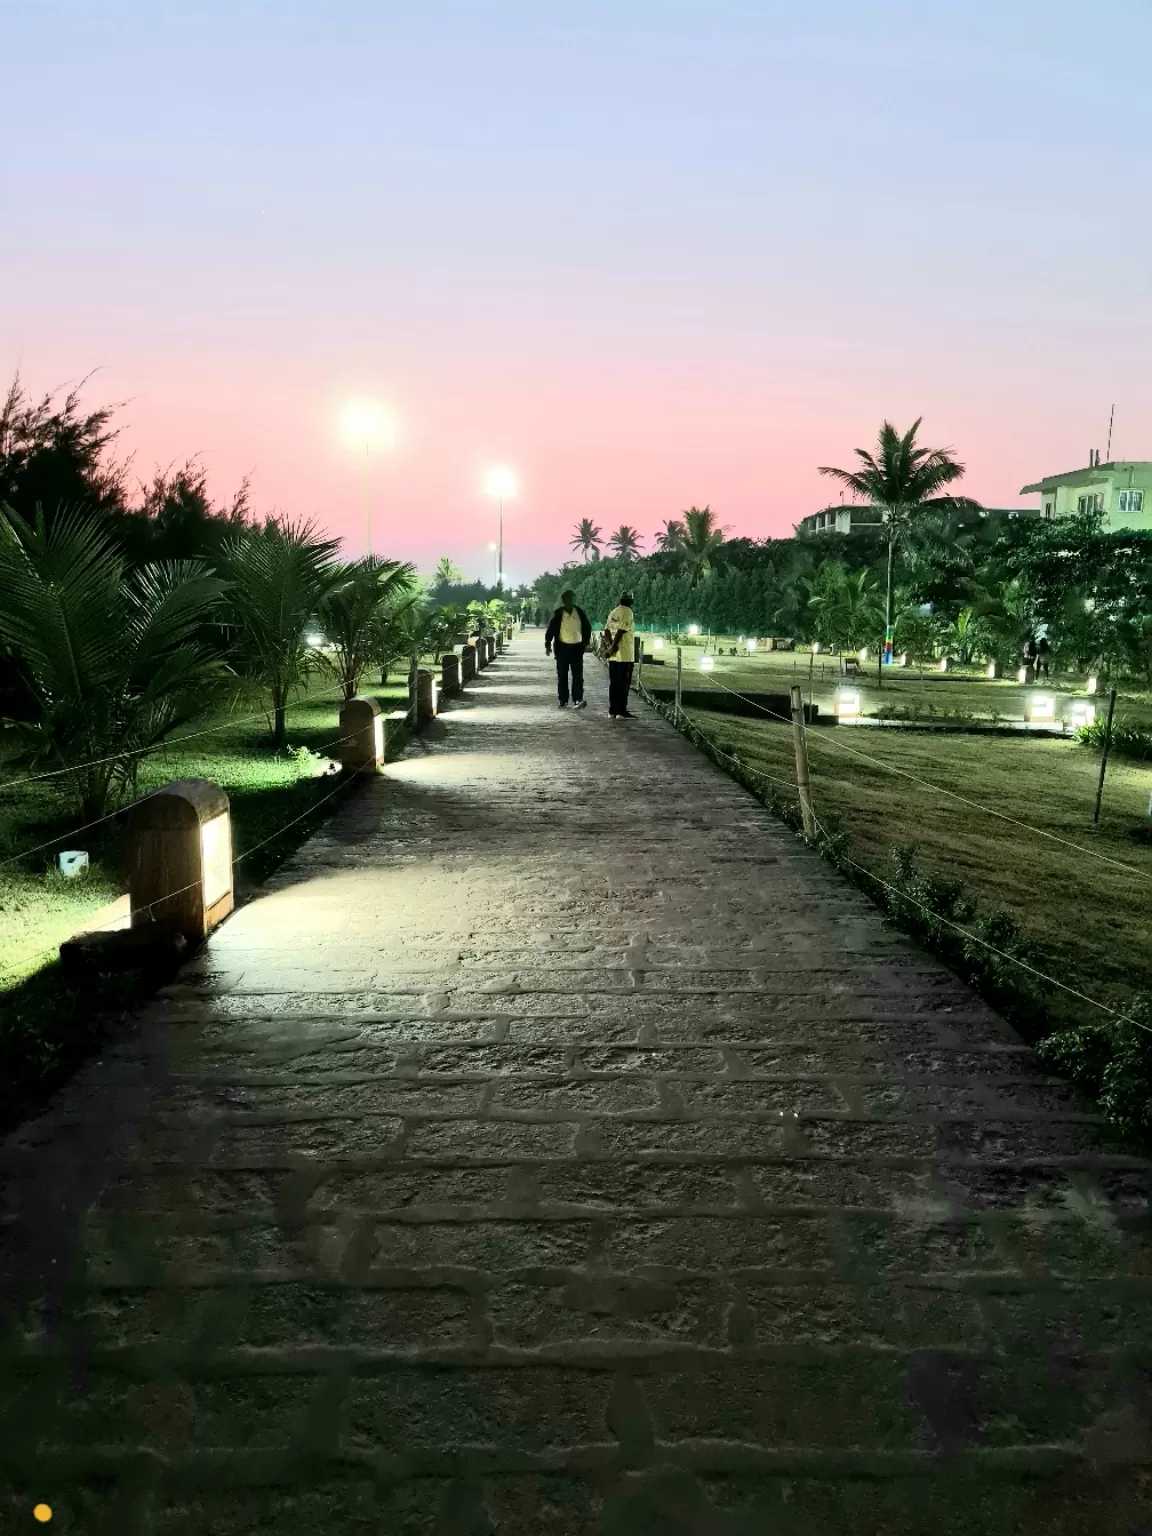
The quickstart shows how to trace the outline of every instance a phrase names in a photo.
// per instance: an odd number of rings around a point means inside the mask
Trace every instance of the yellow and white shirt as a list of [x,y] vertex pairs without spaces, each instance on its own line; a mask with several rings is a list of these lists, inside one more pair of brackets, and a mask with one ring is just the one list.
[[605,623],[605,628],[608,635],[608,649],[611,650],[617,632],[621,632],[620,642],[615,651],[609,658],[610,661],[632,663],[634,659],[634,623],[632,609],[625,605],[619,605],[611,611]]
[[570,613],[561,608],[559,629],[557,637],[561,643],[572,645],[580,645],[583,640],[583,631],[579,613],[574,606]]

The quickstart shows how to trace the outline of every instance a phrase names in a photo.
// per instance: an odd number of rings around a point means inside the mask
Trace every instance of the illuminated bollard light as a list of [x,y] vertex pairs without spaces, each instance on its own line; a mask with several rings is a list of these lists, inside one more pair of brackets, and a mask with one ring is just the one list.
[[943,673],[949,671],[950,659],[947,655],[940,659],[939,666],[939,671]]
[[420,669],[417,674],[417,718],[419,722],[426,722],[434,719],[438,711],[438,682],[432,670]]
[[355,698],[342,704],[339,718],[341,767],[346,774],[377,768],[383,764],[385,755],[385,722],[378,705],[373,699]]
[[445,694],[458,692],[461,685],[461,659],[454,651],[441,656],[441,692]]
[[997,663],[994,661],[987,663],[986,674],[987,679],[996,679],[998,675]]
[[461,673],[461,682],[465,685],[476,677],[477,669],[477,653],[475,648],[470,642],[464,644],[460,655]]
[[233,910],[232,847],[228,796],[208,780],[189,779],[174,782],[134,803],[128,816],[129,901],[133,928],[154,927],[194,942],[202,939]]

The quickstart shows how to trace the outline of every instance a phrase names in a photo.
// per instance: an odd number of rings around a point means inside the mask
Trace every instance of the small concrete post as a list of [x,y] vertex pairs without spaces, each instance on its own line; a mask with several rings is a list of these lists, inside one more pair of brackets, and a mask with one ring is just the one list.
[[791,688],[791,709],[797,778],[804,835],[809,842],[815,838],[815,824],[812,803],[806,744],[803,697],[800,685],[794,683]]
[[482,635],[473,636],[470,642],[473,648],[475,657],[475,666],[478,672],[487,666],[487,654],[485,641]]
[[461,684],[461,659],[454,651],[443,655],[441,659],[441,690],[443,694],[451,694],[459,691]]
[[505,637],[502,631],[495,636],[495,645],[497,653],[502,653],[505,647]]
[[427,669],[419,669],[417,675],[417,720],[421,723],[425,723],[435,718],[438,711],[438,691],[437,680],[433,672]]
[[342,703],[339,717],[341,766],[345,774],[373,770],[383,763],[385,754],[385,722],[376,700],[365,698],[355,698]]
[[232,851],[229,802],[223,790],[206,780],[178,780],[134,803],[128,819],[129,900],[133,928],[150,926],[182,935],[193,943],[202,939],[233,909]]
[[461,684],[466,685],[475,678],[477,670],[477,655],[475,647],[470,643],[465,643],[462,649],[460,658]]

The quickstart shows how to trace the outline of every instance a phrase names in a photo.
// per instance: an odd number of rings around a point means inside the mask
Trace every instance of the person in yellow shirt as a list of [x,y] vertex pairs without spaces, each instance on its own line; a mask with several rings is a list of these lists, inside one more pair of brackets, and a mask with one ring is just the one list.
[[604,638],[604,651],[609,667],[609,713],[612,718],[633,718],[627,706],[634,664],[634,626],[631,593],[624,593],[605,621]]
[[569,700],[569,674],[571,678],[571,698],[575,709],[585,709],[583,681],[583,658],[591,640],[591,624],[583,609],[575,605],[573,591],[567,590],[561,594],[561,606],[556,609],[546,631],[545,644],[546,654],[551,654],[554,646],[556,662],[559,708],[567,708]]

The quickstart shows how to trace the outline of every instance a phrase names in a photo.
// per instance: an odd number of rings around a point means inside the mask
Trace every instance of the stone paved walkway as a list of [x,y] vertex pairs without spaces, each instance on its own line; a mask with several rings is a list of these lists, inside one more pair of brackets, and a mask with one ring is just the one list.
[[1152,1530],[1152,1258],[1146,1237],[1148,1166],[1116,1152],[965,987],[888,929],[860,896],[642,705],[634,723],[608,721],[602,669],[590,665],[592,706],[583,716],[555,712],[539,635],[529,632],[409,754],[346,806],[211,943],[126,1040],[3,1151],[8,1336],[0,1388],[0,1530],[28,1532],[35,1499],[54,1506],[52,1530],[134,1536],[569,1533],[823,1536],[827,1533],[1120,1533]]

